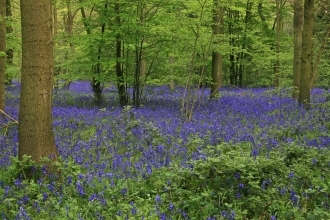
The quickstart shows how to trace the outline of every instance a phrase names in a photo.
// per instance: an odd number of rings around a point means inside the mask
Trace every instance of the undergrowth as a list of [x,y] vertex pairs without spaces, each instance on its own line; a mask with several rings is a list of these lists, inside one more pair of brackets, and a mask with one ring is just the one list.
[[285,146],[267,153],[256,156],[251,156],[252,152],[249,142],[236,145],[222,144],[215,146],[210,146],[201,152],[200,159],[189,161],[189,166],[184,168],[173,163],[168,166],[155,169],[149,168],[147,175],[137,178],[117,178],[110,172],[100,176],[93,175],[86,169],[77,165],[71,160],[56,164],[62,172],[61,181],[52,182],[42,176],[48,173],[39,174],[40,176],[31,180],[26,180],[21,176],[16,176],[20,173],[17,158],[12,158],[12,165],[5,170],[1,170],[1,186],[0,190],[1,200],[0,211],[3,219],[132,219],[330,219],[329,211],[330,157],[328,150],[304,148],[292,145]]

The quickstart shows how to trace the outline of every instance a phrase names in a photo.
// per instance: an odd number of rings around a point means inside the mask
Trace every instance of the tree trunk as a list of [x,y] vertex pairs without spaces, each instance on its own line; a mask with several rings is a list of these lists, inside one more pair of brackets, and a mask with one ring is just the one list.
[[[8,66],[12,66],[13,65],[13,61],[14,51],[12,48],[7,48],[6,55],[6,62]],[[10,0],[6,0],[6,20],[11,22],[12,15],[12,11],[11,2]],[[12,33],[13,32],[13,28],[10,22],[6,27],[6,33],[7,35]],[[6,74],[5,77],[5,84],[11,84],[12,82],[12,76],[8,74]]]
[[[21,88],[19,114],[19,124],[18,128],[19,134],[19,147],[18,152],[19,160],[23,160],[24,155],[31,156],[31,160],[39,162],[41,157],[49,157],[55,160],[59,156],[55,144],[54,135],[52,127],[52,94],[53,72],[53,49],[52,26],[52,11],[51,1],[47,0],[20,0],[21,14],[22,42],[22,59]],[[48,164],[48,171],[52,173],[56,171]],[[25,175],[30,176],[30,174],[25,169]]]
[[[5,80],[6,60],[6,0],[0,0],[0,110],[4,111],[5,105]],[[0,116],[2,115],[0,112]]]
[[303,20],[304,19],[303,4],[303,0],[295,0],[294,5],[294,54],[293,75],[293,92],[292,97],[297,100],[298,100],[299,96],[300,80],[301,64],[302,42]]
[[[210,94],[210,98],[213,99],[217,98],[219,95],[219,88],[221,87],[222,81],[222,55],[216,50],[215,49],[212,53],[212,81]],[[221,26],[223,22],[223,13],[219,0],[214,0],[213,22],[213,33],[216,40],[215,44],[219,44],[219,38],[222,31],[222,27]]]
[[[118,33],[116,37],[116,53],[115,55],[117,60],[116,63],[116,67],[117,85],[118,89],[119,99],[121,106],[126,106],[128,103],[128,99],[125,88],[124,81],[124,75],[123,71],[121,57],[122,59],[122,45],[120,33]],[[120,7],[119,3],[115,3],[115,10],[117,14],[116,17],[116,23],[118,27],[118,29],[121,24],[120,13]]]
[[[98,78],[102,71],[101,57],[102,49],[102,39],[99,43],[98,50],[97,60],[95,65],[93,67],[94,76],[93,76],[91,84],[92,85],[92,89],[94,93],[94,100],[97,105],[101,105],[103,102],[103,96],[102,94],[103,88],[102,84]],[[103,37],[105,31],[106,23],[104,22],[101,26],[101,36]],[[108,5],[107,2],[104,6],[105,13],[104,15],[106,18],[107,7],[108,9]]]
[[281,22],[282,24],[281,14],[280,9],[281,11],[281,0],[276,0],[276,49],[276,60],[274,66],[274,87],[278,87],[280,83],[280,63],[279,59],[280,53],[280,47],[281,29]]
[[310,81],[312,60],[313,44],[313,39],[314,17],[314,0],[305,0],[304,7],[304,20],[303,29],[302,44],[301,65],[300,88],[299,93],[299,97],[298,102],[302,105],[307,109],[311,108],[310,107]]
[[173,66],[175,62],[175,58],[172,54],[169,58],[170,71],[171,71],[170,75],[170,79],[169,86],[170,91],[174,91],[175,87],[175,83],[173,79],[174,66]]

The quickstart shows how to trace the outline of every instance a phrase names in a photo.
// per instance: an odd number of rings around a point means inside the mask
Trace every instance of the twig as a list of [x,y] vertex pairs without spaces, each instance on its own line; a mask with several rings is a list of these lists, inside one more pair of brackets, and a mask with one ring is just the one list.
[[7,114],[2,110],[0,108],[0,112],[6,116],[13,121],[14,121],[15,124],[18,124],[18,121],[13,118]]

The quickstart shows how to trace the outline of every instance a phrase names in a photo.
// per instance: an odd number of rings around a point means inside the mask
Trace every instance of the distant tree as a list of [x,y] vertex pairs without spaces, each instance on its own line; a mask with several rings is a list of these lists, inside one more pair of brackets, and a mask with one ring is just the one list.
[[[215,49],[212,53],[212,81],[210,94],[210,98],[212,99],[218,97],[219,89],[221,87],[222,81],[222,55],[216,50]],[[213,22],[213,32],[214,36],[216,39],[216,43],[219,43],[219,38],[223,28],[223,27],[220,26],[223,25],[223,11],[221,7],[220,8],[220,4],[219,0],[214,0]]]
[[4,111],[5,105],[5,78],[6,60],[6,12],[6,0],[0,0],[0,110]]
[[[97,104],[101,104],[103,101],[103,94],[102,96],[103,87],[101,81],[98,79],[102,71],[101,59],[102,45],[102,40],[99,40],[98,43],[97,49],[97,53],[96,57],[92,54],[90,59],[92,62],[92,72],[93,72],[91,84],[94,95],[94,99],[96,103]],[[91,27],[88,21],[89,18],[86,15],[84,7],[81,7],[80,9],[82,17],[84,27],[86,31],[87,35],[91,36],[92,34]],[[105,31],[106,23],[102,21],[101,28],[101,37],[102,37]],[[106,12],[108,8],[108,4],[106,2],[104,5],[104,11]],[[83,0],[79,0],[80,3],[83,3]],[[72,19],[72,23],[73,25],[73,21]],[[92,14],[92,10],[91,13],[89,14]],[[68,9],[69,11],[69,6]]]
[[[119,97],[119,101],[121,106],[126,106],[128,103],[128,95],[125,86],[124,76],[122,58],[122,43],[121,34],[119,31],[116,35],[116,48],[115,52],[116,62],[116,67],[117,85]],[[121,24],[120,8],[120,4],[116,2],[114,6],[116,15],[115,22],[118,29],[120,28]]]
[[[11,0],[6,0],[6,20],[10,22],[7,22],[6,25],[6,34],[7,36],[13,32],[13,27],[11,23],[12,21],[12,13]],[[6,43],[6,50],[7,48],[6,54],[6,58],[7,68],[13,65],[14,49],[12,48],[8,48],[8,46]],[[11,84],[12,80],[12,76],[6,72],[5,79],[5,83],[10,84]]]
[[305,0],[304,5],[304,21],[303,28],[302,43],[301,66],[300,86],[299,95],[299,100],[298,98],[299,103],[303,105],[306,109],[310,108],[310,81],[312,70],[312,63],[313,43],[313,39],[314,17],[314,10],[315,12],[314,4],[314,0]]
[[293,74],[293,95],[292,93],[293,98],[297,99],[298,101],[299,95],[300,81],[301,63],[302,43],[302,39],[303,23],[304,15],[303,8],[304,8],[303,4],[303,0],[295,0],[293,5],[294,11],[294,53]]
[[274,80],[274,86],[277,87],[279,86],[280,82],[280,58],[279,60],[280,52],[280,46],[282,23],[282,18],[281,11],[282,1],[280,0],[276,0],[276,37],[275,44],[276,60],[274,66],[274,75],[275,73]]
[[[21,88],[19,114],[19,124],[18,128],[19,134],[19,148],[18,152],[19,160],[22,160],[24,155],[31,156],[32,160],[38,163],[41,157],[51,157],[54,161],[58,156],[58,152],[55,144],[54,135],[52,127],[52,98],[53,72],[53,47],[52,24],[52,8],[51,1],[47,0],[20,0],[21,17],[22,39],[22,60],[21,83]],[[55,170],[48,164],[48,169],[51,173]],[[24,173],[29,176],[28,170]]]

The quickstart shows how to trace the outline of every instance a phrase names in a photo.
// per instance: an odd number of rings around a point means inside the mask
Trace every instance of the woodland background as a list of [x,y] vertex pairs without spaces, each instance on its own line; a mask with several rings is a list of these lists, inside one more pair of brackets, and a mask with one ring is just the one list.
[[[218,6],[217,17],[213,17],[215,2],[208,0],[163,1],[155,0],[118,1],[114,2],[95,0],[88,1],[62,0],[53,0],[53,33],[55,40],[55,76],[56,86],[64,87],[77,80],[91,80],[96,102],[102,102],[102,90],[106,83],[117,84],[121,94],[120,102],[124,105],[130,102],[134,105],[140,105],[139,99],[143,91],[143,85],[159,85],[170,84],[173,90],[174,84],[184,86],[189,82],[212,85],[212,52],[218,52],[221,57],[220,64],[222,72],[218,87],[225,85],[241,87],[293,87],[294,39],[294,11],[298,3],[284,0],[268,1],[253,0],[223,1]],[[315,81],[312,86],[329,87],[329,24],[330,20],[329,5],[328,1],[316,1],[311,76]],[[7,67],[6,76],[7,82],[19,76],[21,63],[20,13],[18,1],[7,0],[7,14],[9,15],[7,23]],[[129,88],[133,88],[133,94],[126,93]],[[215,32],[215,27],[218,23],[219,32]]]

